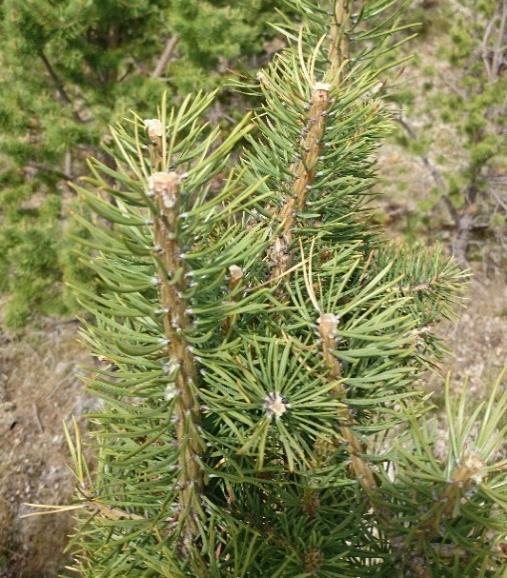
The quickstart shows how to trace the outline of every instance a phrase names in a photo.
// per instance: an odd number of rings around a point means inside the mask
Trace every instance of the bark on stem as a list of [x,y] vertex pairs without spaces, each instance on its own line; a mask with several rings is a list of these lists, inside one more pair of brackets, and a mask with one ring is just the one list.
[[167,39],[164,50],[162,54],[158,60],[154,69],[151,74],[151,78],[155,79],[161,77],[165,69],[172,58],[175,49],[179,41],[179,36],[174,36]]
[[281,276],[290,268],[291,262],[290,247],[292,243],[296,216],[297,211],[303,210],[308,193],[315,176],[315,171],[321,147],[321,141],[324,131],[326,114],[329,103],[329,84],[319,82],[314,85],[311,97],[307,123],[304,131],[306,135],[302,140],[301,147],[302,151],[301,158],[292,168],[291,172],[295,175],[290,198],[281,211],[279,216],[282,232],[275,240],[271,250],[271,259],[273,263],[271,274],[272,280]]
[[[325,126],[327,113],[330,103],[329,93],[332,85],[322,82],[316,82],[312,89],[307,122],[301,144],[301,158],[292,168],[292,172],[295,176],[289,201],[284,206],[279,215],[282,231],[275,241],[270,252],[272,263],[271,280],[278,279],[290,270],[291,262],[290,248],[293,240],[293,233],[297,212],[304,209],[308,194],[315,177]],[[330,65],[325,77],[336,83],[341,83],[344,65],[348,58],[348,45],[346,33],[346,26],[349,16],[349,0],[335,0],[332,5],[332,18],[328,56]],[[350,426],[354,421],[351,412],[346,408],[340,416],[340,432],[347,445],[351,460],[351,465],[354,475],[368,493],[377,488],[377,484],[371,469],[361,456],[362,445]],[[336,349],[337,324],[338,318],[330,313],[322,313],[319,319],[319,330],[321,339],[323,356],[329,371],[330,380],[338,380],[341,376],[341,365],[332,352]],[[347,395],[342,385],[338,385],[334,393],[342,399]]]
[[[351,463],[351,469],[354,476],[358,481],[368,497],[372,508],[387,535],[391,540],[393,548],[403,565],[400,576],[405,576],[404,571],[408,567],[413,574],[422,578],[432,578],[418,550],[418,540],[426,541],[439,535],[439,524],[442,515],[450,516],[461,495],[462,488],[467,486],[471,478],[478,475],[483,464],[476,459],[469,459],[457,469],[448,487],[435,507],[424,517],[411,536],[404,541],[399,542],[395,520],[389,511],[381,505],[376,497],[379,487],[371,467],[362,457],[363,447],[351,427],[354,419],[349,409],[345,407],[339,415],[339,431],[347,445]],[[321,340],[323,358],[328,368],[330,380],[338,380],[341,376],[341,365],[332,352],[336,349],[338,319],[334,314],[321,314],[318,321]],[[345,400],[346,394],[344,387],[340,383],[333,393],[341,399]]]
[[[377,489],[377,483],[369,464],[360,456],[363,451],[361,443],[353,431],[350,426],[354,420],[353,416],[346,406],[339,415],[339,430],[348,447],[348,451],[351,459],[351,468],[354,475],[363,488],[368,494]],[[323,358],[328,368],[330,380],[339,380],[342,376],[340,363],[333,353],[336,348],[338,318],[333,314],[326,313],[320,316],[318,321],[319,325],[319,333],[321,338]],[[342,384],[338,385],[333,393],[341,399],[346,398],[346,391]]]
[[181,187],[181,178],[176,172],[157,172],[150,177],[149,187],[155,198],[159,213],[154,225],[156,246],[160,265],[160,294],[165,335],[167,340],[168,372],[176,372],[174,417],[176,422],[176,432],[179,451],[179,475],[178,479],[179,501],[179,522],[185,547],[190,545],[197,535],[196,516],[201,513],[201,503],[200,496],[203,485],[203,476],[198,457],[205,447],[199,431],[200,413],[199,403],[195,390],[197,375],[196,364],[188,343],[183,335],[190,327],[190,320],[186,312],[186,305],[182,297],[185,286],[185,268],[180,256],[180,250],[176,236],[178,212]]
[[349,59],[349,49],[348,40],[346,34],[346,26],[349,16],[350,11],[349,0],[334,0],[333,19],[330,35],[329,58],[331,65],[331,69],[333,76],[339,78],[341,75],[343,63]]
[[[275,281],[287,273],[291,266],[292,257],[290,252],[293,239],[293,232],[297,212],[304,209],[309,191],[314,180],[326,123],[326,117],[330,102],[329,93],[332,85],[326,82],[315,82],[312,88],[307,121],[303,130],[303,137],[300,144],[300,159],[290,168],[294,178],[289,199],[280,212],[279,216],[281,231],[275,239],[270,251],[270,257],[272,264],[270,280]],[[328,54],[329,68],[325,75],[325,79],[329,79],[335,84],[340,84],[344,66],[348,59],[348,40],[346,34],[346,28],[349,17],[350,0],[333,0],[331,4],[332,8],[332,20],[330,29]]]

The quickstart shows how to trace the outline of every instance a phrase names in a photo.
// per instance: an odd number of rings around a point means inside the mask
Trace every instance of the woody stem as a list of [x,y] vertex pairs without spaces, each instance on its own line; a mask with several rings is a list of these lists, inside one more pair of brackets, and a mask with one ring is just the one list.
[[174,408],[174,419],[176,423],[176,435],[179,452],[179,474],[178,478],[179,524],[185,549],[189,547],[197,534],[196,517],[202,513],[200,495],[203,488],[203,476],[198,457],[205,447],[199,430],[200,414],[200,407],[196,391],[197,372],[195,359],[185,337],[191,323],[187,313],[183,294],[185,290],[185,266],[181,258],[176,234],[181,186],[181,177],[176,173],[160,173],[151,175],[150,186],[154,195],[159,214],[155,221],[154,228],[160,275],[160,295],[170,372],[175,374],[175,386],[176,396]]

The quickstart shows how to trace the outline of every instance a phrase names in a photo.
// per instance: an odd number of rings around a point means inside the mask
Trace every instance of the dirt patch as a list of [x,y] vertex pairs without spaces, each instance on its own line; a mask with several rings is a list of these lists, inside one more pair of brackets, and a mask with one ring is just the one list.
[[85,394],[78,378],[79,366],[90,364],[90,358],[76,340],[76,324],[56,324],[48,322],[36,330],[32,329],[14,338],[0,333],[0,578],[54,578],[66,562],[63,551],[72,527],[72,517],[64,514],[19,518],[31,510],[24,503],[66,504],[71,498],[74,484],[69,465],[68,454],[62,426],[73,415],[77,415],[82,427],[84,421],[80,416],[90,408],[92,403]]
[[[468,289],[466,306],[455,321],[442,323],[437,332],[444,340],[450,352],[442,362],[443,372],[451,371],[453,384],[457,390],[467,384],[472,399],[483,398],[487,393],[501,371],[507,364],[507,285],[504,278],[498,275],[491,279],[476,275],[471,281]],[[429,377],[428,386],[434,388],[441,388],[442,377],[436,374]]]

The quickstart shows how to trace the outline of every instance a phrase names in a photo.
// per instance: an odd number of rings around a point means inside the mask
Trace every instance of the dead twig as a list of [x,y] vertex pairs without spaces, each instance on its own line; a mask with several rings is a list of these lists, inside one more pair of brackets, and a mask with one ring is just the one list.
[[[452,203],[449,196],[449,190],[447,184],[439,170],[429,157],[422,152],[419,157],[433,179],[437,187],[442,193],[441,199],[453,221],[455,225],[459,227],[460,217],[458,212]],[[401,109],[396,120],[412,140],[417,140],[418,136],[408,122],[403,118]]]
[[[503,54],[506,48],[504,44],[505,38],[504,39],[507,23],[507,0],[502,0],[502,10],[499,16],[500,19],[498,33],[494,49],[493,50],[493,56],[491,66],[491,74],[489,77],[491,83],[495,82],[498,78],[500,74],[503,62]],[[492,20],[496,20],[496,16]]]
[[75,120],[83,124],[85,121],[80,115],[78,111],[74,108],[74,104],[71,99],[65,88],[63,83],[57,74],[44,52],[42,49],[39,53],[39,57],[40,57],[48,73],[52,80],[59,95],[61,100],[72,108],[72,112]]
[[175,49],[179,41],[179,37],[175,35],[167,39],[164,49],[156,64],[156,65],[151,74],[151,78],[159,78],[163,73],[167,65],[172,58]]

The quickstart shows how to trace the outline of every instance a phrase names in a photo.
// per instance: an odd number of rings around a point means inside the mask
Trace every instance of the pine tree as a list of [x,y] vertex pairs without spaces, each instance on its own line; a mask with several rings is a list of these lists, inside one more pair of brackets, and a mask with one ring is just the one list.
[[[76,187],[94,219],[77,217],[90,234],[82,258],[96,252],[90,266],[101,282],[96,292],[80,289],[80,299],[91,315],[83,335],[102,363],[86,383],[103,401],[103,408],[94,416],[98,471],[90,473],[83,458],[79,435],[69,439],[76,466],[80,520],[75,567],[83,576],[320,577],[501,577],[501,547],[505,534],[505,462],[500,459],[507,395],[497,399],[500,380],[488,401],[467,417],[465,395],[457,406],[447,394],[448,441],[441,439],[429,399],[418,382],[441,348],[430,326],[449,313],[465,277],[452,261],[437,253],[392,248],[371,225],[366,200],[375,178],[374,152],[389,128],[390,114],[376,89],[385,71],[396,63],[386,59],[398,29],[392,0],[370,0],[356,10],[348,0],[323,1],[298,0],[291,4],[303,22],[285,30],[290,45],[258,76],[258,88],[265,104],[252,119],[247,116],[227,137],[201,119],[214,98],[200,92],[171,109],[163,100],[157,118],[132,117],[114,129],[115,168],[91,160],[92,175]],[[245,139],[249,143],[235,164],[229,155]]]

